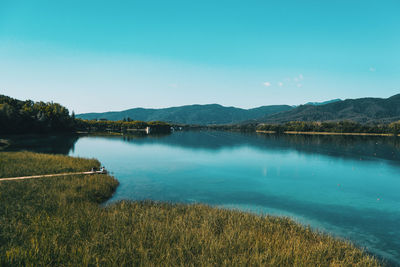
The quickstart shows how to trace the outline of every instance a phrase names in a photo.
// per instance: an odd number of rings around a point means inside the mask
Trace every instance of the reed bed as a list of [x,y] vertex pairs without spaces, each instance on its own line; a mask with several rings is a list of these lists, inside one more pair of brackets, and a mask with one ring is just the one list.
[[12,177],[36,175],[54,174],[72,172],[90,171],[92,167],[98,168],[100,165],[99,161],[95,159],[85,159],[73,157],[69,157],[62,155],[53,155],[29,152],[1,152],[0,161],[0,178],[5,177]]
[[[378,266],[382,265],[375,258],[349,243],[311,230],[296,223],[289,219],[269,216],[259,216],[239,211],[220,209],[204,205],[189,205],[168,203],[121,201],[105,207],[99,204],[111,197],[118,184],[117,180],[107,175],[89,175],[87,176],[70,176],[20,181],[0,182],[0,266],[217,266],[259,265],[266,266]],[[41,171],[64,172],[57,170],[58,166],[67,166],[73,171],[81,171],[95,163],[99,166],[99,161],[24,152],[14,153],[0,153],[0,177],[23,174],[14,168],[24,165],[23,175],[38,173],[27,173],[30,165]],[[4,167],[4,162],[10,166]]]

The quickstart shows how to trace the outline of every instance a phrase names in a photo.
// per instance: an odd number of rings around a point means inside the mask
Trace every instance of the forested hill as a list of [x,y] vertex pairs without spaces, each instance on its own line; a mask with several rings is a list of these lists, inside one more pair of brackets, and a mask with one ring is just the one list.
[[0,133],[41,133],[63,131],[69,131],[73,129],[74,125],[74,120],[73,116],[70,116],[68,109],[56,103],[34,102],[30,100],[23,101],[11,98],[11,97],[0,95]]
[[216,104],[210,104],[208,105],[191,105],[159,109],[152,109],[136,108],[118,112],[93,113],[79,114],[78,113],[77,118],[92,120],[95,119],[120,120],[129,118],[134,120],[147,121],[162,121],[175,123],[204,125],[211,124],[230,124],[237,123],[248,120],[254,120],[269,115],[275,114],[284,111],[290,110],[294,107],[287,105],[278,105],[266,106],[250,109],[244,109],[232,107],[226,107]]
[[283,123],[293,121],[338,121],[349,120],[361,123],[388,123],[400,120],[400,93],[386,99],[378,98],[369,98],[349,99],[326,104],[324,105],[302,105],[288,111],[275,114],[269,116],[265,116],[257,121],[267,123]]
[[322,102],[309,102],[304,105],[314,105],[316,106],[323,105],[336,102],[341,101],[343,100],[340,99],[334,99],[330,100]]

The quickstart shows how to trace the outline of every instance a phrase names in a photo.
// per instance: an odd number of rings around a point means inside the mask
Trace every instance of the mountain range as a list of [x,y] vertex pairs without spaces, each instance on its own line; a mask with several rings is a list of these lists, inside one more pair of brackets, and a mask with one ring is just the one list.
[[267,115],[257,121],[268,123],[283,123],[291,121],[336,121],[349,120],[361,123],[387,123],[400,120],[400,93],[391,97],[385,99],[379,98],[369,98],[349,99],[341,101],[337,101],[322,105],[302,105],[291,110],[277,114]]
[[172,123],[205,125],[218,124],[231,124],[251,122],[254,123],[282,123],[290,121],[332,121],[349,120],[362,123],[382,122],[386,123],[400,120],[400,93],[391,97],[385,99],[381,98],[368,98],[350,99],[342,100],[338,99],[322,102],[310,102],[304,105],[297,106],[281,105],[262,106],[257,108],[247,109],[232,107],[227,107],[216,104],[198,105],[189,105],[177,107],[155,109],[135,108],[121,111],[98,113],[87,113],[75,115],[77,118],[93,120],[94,119],[121,120],[129,118],[133,120],[150,121],[158,120]]
[[77,118],[88,119],[90,120],[95,119],[120,120],[128,118],[135,120],[146,121],[156,121],[156,120],[174,123],[185,124],[210,125],[211,124],[231,124],[263,117],[275,114],[281,112],[290,110],[294,107],[287,105],[280,105],[266,106],[250,109],[244,109],[232,107],[227,107],[216,104],[209,104],[205,105],[188,105],[184,106],[158,109],[152,109],[136,108],[118,112],[92,113],[80,114],[76,115]]
[[341,101],[343,100],[340,99],[334,99],[330,100],[322,102],[309,102],[304,105],[314,105],[316,106],[323,105],[336,102]]

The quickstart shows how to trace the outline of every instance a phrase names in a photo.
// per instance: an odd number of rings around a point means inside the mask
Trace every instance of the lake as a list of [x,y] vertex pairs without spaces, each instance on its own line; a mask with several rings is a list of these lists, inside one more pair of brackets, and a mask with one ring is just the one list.
[[194,131],[192,132],[176,132],[170,135],[160,136],[87,136],[79,137],[53,136],[45,138],[21,139],[9,148],[13,150],[27,149],[42,152],[60,153],[83,157],[97,158],[120,181],[120,185],[109,203],[123,199],[140,200],[149,200],[190,203],[204,203],[220,207],[238,209],[255,213],[288,216],[301,223],[336,236],[345,238],[394,263],[400,263],[400,138],[387,137],[334,136],[248,134],[212,131]]

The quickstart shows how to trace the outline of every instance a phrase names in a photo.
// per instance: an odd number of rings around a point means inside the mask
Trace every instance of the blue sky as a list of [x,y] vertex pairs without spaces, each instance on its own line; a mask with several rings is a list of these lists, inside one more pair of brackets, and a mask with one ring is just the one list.
[[135,107],[165,107],[189,104],[219,103],[223,105],[247,108],[275,104],[299,104],[311,101],[322,101],[336,98],[387,97],[400,92],[400,2],[396,0],[334,0],[298,0],[263,1],[213,0],[192,1],[182,0],[144,1],[64,0],[0,0],[0,93],[17,98],[59,102],[77,113],[96,111],[120,110]]

